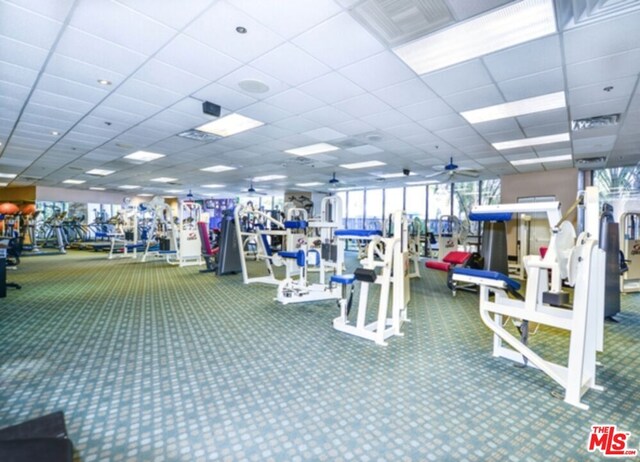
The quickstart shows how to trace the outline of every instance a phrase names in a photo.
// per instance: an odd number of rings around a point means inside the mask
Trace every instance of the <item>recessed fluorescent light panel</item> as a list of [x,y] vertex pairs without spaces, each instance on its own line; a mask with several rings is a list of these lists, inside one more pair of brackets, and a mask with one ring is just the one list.
[[357,169],[373,167],[382,166],[386,165],[386,163],[379,161],[364,161],[366,162],[361,162],[345,164],[341,164],[340,166],[347,169]]
[[138,196],[143,197],[153,197],[154,195],[155,194],[147,193],[140,193],[142,194],[138,194]]
[[469,111],[461,112],[460,115],[466,119],[469,123],[474,124],[511,117],[540,112],[566,107],[566,101],[564,91],[550,94],[511,102]]
[[475,58],[555,33],[556,25],[553,0],[522,0],[459,24],[398,47],[393,50],[407,65],[420,75],[442,69]]
[[91,187],[88,189],[96,191],[105,191],[106,189],[107,188],[99,187]]
[[92,175],[103,176],[107,176],[116,172],[114,171],[103,169],[93,169],[86,172],[86,174]]
[[201,185],[201,187],[206,188],[221,188],[225,186],[221,184],[204,184],[206,185]]
[[264,123],[239,114],[234,113],[200,126],[195,129],[223,137],[230,136],[264,125]]
[[416,174],[412,172],[411,172],[407,175],[401,172],[397,172],[399,173],[394,173],[382,174],[376,175],[380,178],[389,179],[399,178],[407,176],[414,176]]
[[0,182],[0,187],[4,187],[8,186],[8,183],[2,182]]
[[509,162],[514,166],[530,165],[534,164],[554,162],[571,161],[573,156],[570,154],[565,154],[567,155],[551,156],[547,157],[526,159],[520,160],[515,160]]
[[166,156],[163,154],[156,153],[144,151],[138,151],[131,154],[124,156],[124,158],[134,160],[142,161],[146,162],[155,160]]
[[548,144],[560,142],[570,141],[570,137],[569,133],[561,133],[561,134],[521,139],[495,143],[491,143],[493,147],[498,150],[505,150],[517,148]]
[[216,165],[209,167],[200,169],[201,171],[217,173],[234,170],[237,168],[223,165]]
[[319,186],[324,184],[320,182],[309,182],[307,183],[297,183],[296,186],[302,187],[306,187]]
[[68,180],[64,180],[63,183],[68,184],[76,184],[76,185],[85,183],[85,180],[80,180],[70,179],[66,179]]
[[328,143],[318,143],[302,147],[286,150],[284,152],[291,154],[302,156],[334,151],[339,150],[339,148],[335,146]]
[[177,181],[177,179],[176,178],[164,177],[159,177],[157,178],[152,179],[149,181],[164,183],[168,183]]
[[122,185],[118,187],[121,189],[131,190],[134,189],[138,189],[141,187],[137,185]]
[[260,182],[276,180],[288,178],[284,175],[279,175],[275,174],[277,175],[268,175],[256,177],[253,178],[253,182]]
[[168,190],[165,192],[176,194],[185,192],[183,191],[185,190],[174,189],[170,189],[172,190]]
[[16,177],[17,176],[16,174],[0,173],[0,178],[9,178],[11,179]]

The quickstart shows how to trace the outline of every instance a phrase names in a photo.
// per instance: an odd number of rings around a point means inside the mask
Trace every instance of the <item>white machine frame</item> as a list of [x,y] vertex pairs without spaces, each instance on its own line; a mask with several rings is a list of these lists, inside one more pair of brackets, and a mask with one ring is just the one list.
[[626,211],[620,215],[619,223],[620,229],[620,238],[621,248],[628,263],[628,270],[621,276],[621,292],[627,293],[640,291],[640,239],[636,238],[640,232],[638,229],[633,230],[637,233],[633,237],[629,232],[630,225],[626,222],[634,216],[636,228],[640,226],[640,210]]

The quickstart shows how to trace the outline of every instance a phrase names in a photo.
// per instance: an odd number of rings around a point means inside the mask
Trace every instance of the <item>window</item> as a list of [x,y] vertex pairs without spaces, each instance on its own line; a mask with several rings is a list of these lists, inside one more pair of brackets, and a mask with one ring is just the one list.
[[396,211],[404,209],[404,188],[400,187],[401,188],[395,188],[385,189],[384,198],[384,210],[385,218],[388,219],[391,214]]
[[[468,220],[472,207],[478,205],[479,199],[479,182],[476,181],[472,182],[462,182],[453,184],[454,192],[453,215],[457,217],[462,221]],[[471,221],[469,230],[472,235],[478,235],[478,221]]]
[[490,180],[481,180],[481,204],[486,205],[499,204],[501,201],[501,188],[500,179],[492,179]]
[[265,211],[271,211],[273,208],[273,196],[264,196],[260,198],[260,208]]
[[627,199],[640,197],[640,167],[634,166],[632,167],[622,167],[603,169],[594,171],[594,185],[599,188],[601,202],[619,199]]
[[382,189],[366,190],[366,208],[364,228],[367,229],[382,229],[383,215],[383,193]]
[[362,229],[363,225],[364,209],[364,190],[358,190],[356,191],[349,191],[347,198],[347,205],[346,209],[348,218],[346,227],[349,229]]
[[409,220],[413,221],[416,218],[420,219],[422,224],[421,234],[425,231],[424,227],[426,216],[425,217],[426,209],[426,186],[414,186],[410,187],[407,187],[405,191],[406,197],[405,206],[405,210]]
[[343,227],[348,227],[346,226],[347,220],[347,193],[343,191],[341,191],[336,193],[336,195],[340,200],[342,204],[343,223]]
[[428,212],[429,210],[428,223],[429,230],[437,235],[437,221],[440,216],[445,215],[451,215],[451,184],[436,184],[428,186],[429,202]]

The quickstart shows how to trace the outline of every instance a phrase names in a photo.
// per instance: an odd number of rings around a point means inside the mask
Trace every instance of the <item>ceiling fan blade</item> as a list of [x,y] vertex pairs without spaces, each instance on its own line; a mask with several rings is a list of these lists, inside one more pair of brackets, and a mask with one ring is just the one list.
[[479,176],[478,172],[473,170],[457,170],[455,173],[459,175],[476,178],[477,177]]
[[448,173],[444,171],[440,171],[438,172],[426,175],[425,174],[425,178],[431,178],[442,175],[443,174]]

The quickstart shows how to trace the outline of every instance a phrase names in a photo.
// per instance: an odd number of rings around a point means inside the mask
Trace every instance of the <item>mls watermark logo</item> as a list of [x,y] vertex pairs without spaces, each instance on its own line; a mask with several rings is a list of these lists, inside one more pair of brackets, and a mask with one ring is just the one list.
[[591,427],[591,432],[589,437],[588,450],[590,452],[600,451],[606,457],[630,457],[637,456],[639,450],[635,449],[627,449],[628,441],[630,436],[630,432],[618,431],[615,425],[595,425]]

